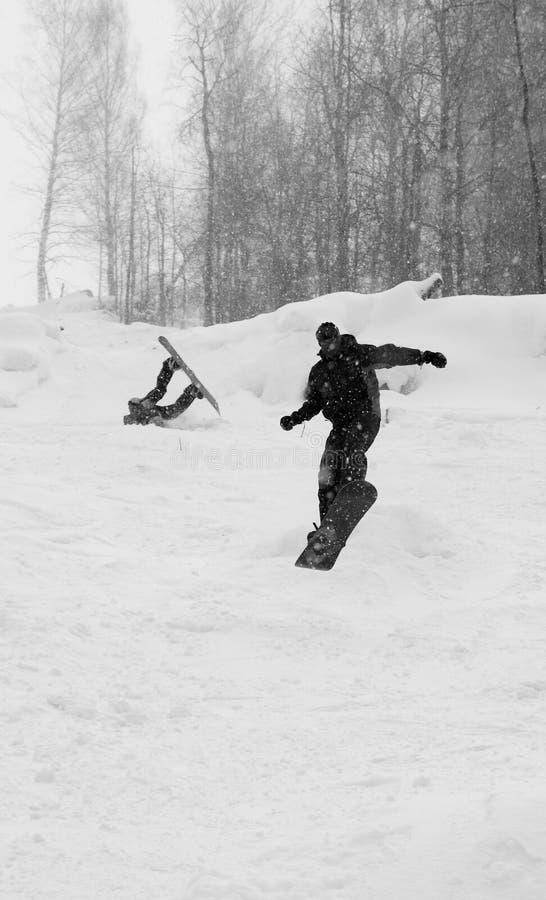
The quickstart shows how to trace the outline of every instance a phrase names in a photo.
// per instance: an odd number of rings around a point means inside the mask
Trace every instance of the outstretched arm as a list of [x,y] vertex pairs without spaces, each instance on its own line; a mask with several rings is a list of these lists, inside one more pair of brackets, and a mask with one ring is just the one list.
[[447,361],[445,356],[441,353],[430,351],[423,351],[416,349],[403,347],[399,347],[393,344],[385,344],[371,349],[369,359],[369,364],[375,368],[390,368],[395,366],[418,365],[429,363],[439,368],[445,367]]

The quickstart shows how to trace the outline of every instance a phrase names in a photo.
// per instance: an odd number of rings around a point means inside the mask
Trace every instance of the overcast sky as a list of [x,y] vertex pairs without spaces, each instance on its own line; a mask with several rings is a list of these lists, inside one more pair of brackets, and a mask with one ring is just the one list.
[[[24,143],[12,125],[10,117],[18,108],[16,88],[25,57],[33,54],[25,27],[26,15],[26,0],[1,0],[0,23],[0,145],[0,305],[35,303],[34,248],[24,249],[24,232],[37,227],[39,214],[36,202],[22,190],[28,182],[29,160]],[[139,85],[146,97],[152,123],[156,132],[167,119],[165,104],[167,100],[164,90],[168,80],[170,62],[176,31],[176,14],[173,0],[129,0],[128,4],[134,36],[140,48]],[[76,283],[82,276],[76,266],[73,271],[74,283],[66,284],[66,290],[96,286]],[[54,294],[60,286],[53,280],[51,287]]]
[[[30,160],[25,143],[13,127],[9,117],[21,106],[17,93],[17,86],[20,76],[33,52],[26,23],[26,0],[0,0],[0,256],[0,305],[36,303],[35,274],[36,241],[25,249],[24,243],[29,241],[28,232],[39,228],[40,204],[23,190],[29,183]],[[127,0],[133,40],[139,51],[139,87],[146,100],[148,109],[147,126],[148,134],[165,147],[165,138],[176,120],[168,101],[176,95],[167,89],[170,81],[172,88],[173,52],[176,48],[178,0]],[[274,10],[292,27],[298,27],[315,6],[315,0],[276,0]],[[89,268],[73,262],[62,275],[67,291],[88,288],[96,291],[96,284],[89,284]],[[61,277],[52,276],[50,285],[53,295],[60,293]]]
[[17,283],[23,270],[15,261],[15,246],[14,235],[17,230],[24,228],[28,203],[13,190],[12,182],[23,175],[18,162],[21,155],[21,142],[5,116],[13,111],[13,96],[6,84],[7,79],[13,80],[17,62],[17,55],[23,43],[22,24],[24,5],[23,0],[3,0],[0,18],[0,143],[1,150],[0,165],[0,304],[8,303],[18,289]]

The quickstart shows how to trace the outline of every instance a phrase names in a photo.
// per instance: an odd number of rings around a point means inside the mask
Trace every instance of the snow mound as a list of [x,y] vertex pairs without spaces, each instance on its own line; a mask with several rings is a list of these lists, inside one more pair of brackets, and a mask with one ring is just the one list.
[[[381,293],[366,295],[354,292],[340,292],[290,304],[245,321],[182,329],[137,323],[127,326],[116,321],[109,306],[84,291],[22,311],[0,310],[0,338],[11,347],[2,354],[0,391],[3,405],[14,405],[17,397],[46,377],[53,346],[60,347],[61,328],[73,369],[83,365],[82,354],[89,352],[96,358],[92,381],[78,385],[79,397],[73,396],[77,411],[101,396],[101,413],[118,419],[127,397],[145,395],[153,385],[165,354],[157,339],[163,332],[217,399],[225,419],[239,418],[255,400],[257,420],[268,406],[288,413],[301,404],[309,370],[317,359],[316,329],[322,321],[334,321],[342,332],[354,334],[360,342],[374,344],[393,343],[401,346],[441,351],[448,357],[447,369],[439,371],[430,366],[397,367],[377,372],[381,387],[399,395],[411,395],[411,408],[424,407],[535,412],[543,404],[546,355],[546,304],[543,296],[430,298],[442,279],[436,274],[420,282],[407,281]],[[208,421],[217,414],[205,403],[184,416],[184,423]],[[171,402],[180,394],[183,377],[175,378],[164,401]],[[60,378],[65,378],[72,397],[75,385],[67,364]]]
[[[358,339],[370,343],[378,343],[376,322],[384,320],[391,322],[404,311],[407,316],[421,316],[426,305],[422,299],[440,276],[433,276],[421,282],[407,282],[381,294],[365,295],[353,292],[340,292],[285,305],[273,312],[262,314],[244,321],[217,325],[209,328],[199,327],[183,331],[167,329],[168,337],[211,390],[229,396],[248,391],[262,401],[273,405],[291,403],[302,394],[310,367],[316,359],[317,349],[315,331],[322,321],[334,321],[342,332],[354,333]],[[408,392],[417,384],[417,367],[410,367],[402,371],[383,373],[380,381],[394,390]],[[391,334],[389,341],[398,342]]]
[[446,527],[438,516],[431,516],[414,507],[407,504],[390,504],[384,503],[380,511],[374,510],[376,517],[374,537],[384,545],[399,549],[418,559],[434,556],[448,558],[454,554],[452,549],[456,543],[454,534]]
[[46,337],[56,340],[60,340],[60,330],[58,326],[44,320],[35,312],[21,312],[12,307],[0,308],[0,340],[40,340]]
[[61,297],[49,300],[36,306],[24,307],[25,312],[31,312],[45,319],[56,319],[65,314],[88,314],[95,311],[111,311],[113,307],[113,299],[94,296],[90,291],[86,290],[65,294]]
[[[376,344],[391,343],[403,346],[441,351],[448,357],[448,368],[440,373],[429,366],[396,368],[379,372],[380,385],[398,393],[418,395],[419,401],[431,405],[445,405],[447,391],[452,404],[469,407],[498,406],[500,401],[511,409],[522,403],[532,409],[542,402],[544,359],[546,348],[546,304],[543,296],[501,297],[482,296],[424,299],[438,275],[421,282],[406,282],[382,293],[369,295],[347,292],[336,293],[283,306],[277,310],[245,321],[183,331],[168,329],[168,337],[218,398],[230,398],[241,392],[249,392],[264,403],[292,408],[300,402],[310,368],[317,359],[316,329],[322,321],[334,321],[342,332],[353,333],[360,342]],[[516,388],[516,381],[525,381],[530,387],[524,398]],[[516,365],[522,378],[514,379]]]
[[36,315],[26,312],[16,312],[11,307],[0,311],[0,406],[9,407],[16,406],[18,397],[39,385],[49,377],[51,370],[50,357],[60,349],[60,340],[61,334],[59,328]]

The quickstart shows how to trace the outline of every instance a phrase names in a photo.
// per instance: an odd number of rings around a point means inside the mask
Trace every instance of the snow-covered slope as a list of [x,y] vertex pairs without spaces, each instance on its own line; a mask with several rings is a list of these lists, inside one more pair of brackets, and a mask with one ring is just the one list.
[[[222,419],[202,400],[167,429],[121,426],[127,398],[150,390],[164,355],[155,326],[118,324],[89,297],[28,310],[0,309],[1,518],[2,790],[1,897],[40,900],[266,900],[543,900],[546,882],[545,752],[546,639],[544,632],[546,297],[467,297],[422,301],[411,282],[372,297],[341,293],[290,306],[246,322],[166,333],[218,398]],[[316,473],[327,425],[318,418],[286,435],[277,419],[298,406],[307,372],[315,359],[314,329],[328,319],[367,342],[393,342],[445,352],[449,367],[388,371],[383,395],[384,427],[369,454],[369,476],[380,495],[330,574],[299,571],[292,565],[316,512]],[[177,374],[167,399],[175,397],[187,381]]]

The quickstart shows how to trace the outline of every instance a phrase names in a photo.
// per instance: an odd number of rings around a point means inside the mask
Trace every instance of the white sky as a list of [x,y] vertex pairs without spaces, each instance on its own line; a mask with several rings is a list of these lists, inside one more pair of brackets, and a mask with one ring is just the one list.
[[[17,71],[21,72],[24,58],[33,54],[25,28],[26,0],[1,0],[0,9],[0,255],[0,305],[35,303],[34,263],[35,245],[29,245],[29,232],[38,229],[39,209],[36,200],[23,190],[28,187],[30,161],[24,142],[15,130],[9,118],[20,106],[17,90]],[[147,119],[150,136],[164,147],[174,118],[169,110],[169,98],[176,99],[175,94],[167,91],[173,67],[173,51],[176,47],[177,0],[127,0],[134,40],[140,49],[139,86],[147,101],[148,109]],[[72,262],[66,270],[59,270],[51,279],[51,288],[55,296],[64,279],[67,291],[89,287],[94,291],[97,285],[89,284],[89,272],[86,263]],[[277,8],[286,10],[285,15],[295,23],[306,16],[314,0],[281,0]]]
[[24,298],[24,290],[22,282],[25,267],[17,261],[15,234],[28,227],[29,201],[15,188],[15,184],[25,175],[20,166],[23,148],[21,140],[14,130],[6,116],[14,111],[14,92],[9,84],[16,83],[15,74],[18,55],[23,45],[22,23],[24,14],[24,2],[20,0],[3,0],[0,16],[0,145],[1,149],[0,172],[0,304],[7,303],[15,296]]
[[[37,227],[39,210],[34,199],[24,193],[24,189],[28,184],[28,169],[29,161],[23,141],[14,128],[9,116],[18,110],[17,75],[25,55],[32,52],[24,26],[26,14],[26,0],[2,0],[0,15],[0,231],[0,306],[10,303],[23,304],[35,302],[34,270],[34,248],[24,249],[25,233]],[[140,48],[140,87],[147,99],[150,119],[157,133],[162,120],[166,121],[164,89],[167,82],[175,32],[176,8],[174,0],[127,0],[135,39]],[[67,290],[93,286],[79,283],[86,269],[73,265],[64,275]],[[60,279],[53,278],[51,286],[54,293],[60,287]]]

